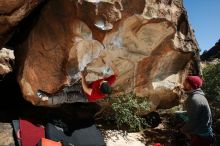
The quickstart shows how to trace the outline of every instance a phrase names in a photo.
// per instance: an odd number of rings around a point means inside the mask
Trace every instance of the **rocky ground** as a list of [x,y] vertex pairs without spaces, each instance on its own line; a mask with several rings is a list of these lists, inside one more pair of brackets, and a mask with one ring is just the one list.
[[99,127],[103,133],[107,146],[152,146],[157,143],[159,143],[163,145],[164,146],[185,146],[181,143],[186,142],[183,140],[186,140],[184,136],[178,131],[176,127],[172,128],[173,124],[169,121],[174,117],[172,113],[163,113],[162,112],[161,117],[162,122],[157,126],[153,128],[148,128],[140,132],[128,132],[124,131],[124,127],[122,131],[116,128],[118,127],[112,125],[104,124],[100,126],[99,124]]

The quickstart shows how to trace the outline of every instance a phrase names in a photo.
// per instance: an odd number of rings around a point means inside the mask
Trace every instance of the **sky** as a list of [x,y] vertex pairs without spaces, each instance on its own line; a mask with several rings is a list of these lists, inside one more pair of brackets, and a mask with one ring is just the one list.
[[200,54],[201,53],[205,50],[207,50],[214,46],[216,42],[220,39],[220,0],[183,0],[184,2],[184,7],[186,8],[189,19],[189,22],[192,26],[195,31],[195,35],[198,42],[199,46],[201,50]]

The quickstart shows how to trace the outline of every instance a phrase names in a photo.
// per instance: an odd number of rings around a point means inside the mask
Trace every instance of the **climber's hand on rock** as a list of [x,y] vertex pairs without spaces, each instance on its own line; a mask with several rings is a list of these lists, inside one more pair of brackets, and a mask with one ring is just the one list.
[[84,76],[83,72],[81,70],[80,75],[81,80]]
[[80,72],[80,77],[81,79],[86,77],[88,73],[87,72],[86,70]]

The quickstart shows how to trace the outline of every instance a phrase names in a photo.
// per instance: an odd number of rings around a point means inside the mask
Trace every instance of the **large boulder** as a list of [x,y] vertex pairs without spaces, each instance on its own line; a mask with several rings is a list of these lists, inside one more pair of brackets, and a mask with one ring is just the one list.
[[109,57],[119,70],[120,74],[114,86],[114,93],[120,93],[133,91],[138,95],[151,101],[154,107],[168,108],[178,103],[179,97],[172,89],[183,81],[184,77],[192,67],[191,63],[196,61],[199,50],[192,30],[189,25],[186,13],[181,0],[101,0],[80,0],[76,1],[66,0],[49,0],[43,7],[38,14],[38,18],[26,37],[23,42],[16,46],[16,55],[19,65],[18,80],[25,99],[36,105],[40,101],[36,96],[37,89],[40,89],[49,93],[54,93],[61,89],[68,81],[70,76],[73,81],[78,80],[78,73],[86,68],[88,72],[87,80],[91,81],[99,78],[106,66],[102,61],[102,58]]

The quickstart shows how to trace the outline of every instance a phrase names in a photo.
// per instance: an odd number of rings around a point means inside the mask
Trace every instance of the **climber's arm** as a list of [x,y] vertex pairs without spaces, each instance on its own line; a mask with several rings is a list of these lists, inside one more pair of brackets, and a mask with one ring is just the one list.
[[81,77],[81,81],[83,89],[83,90],[86,94],[91,95],[92,91],[92,89],[88,87],[88,85],[85,78],[85,76],[82,72],[80,73]]

